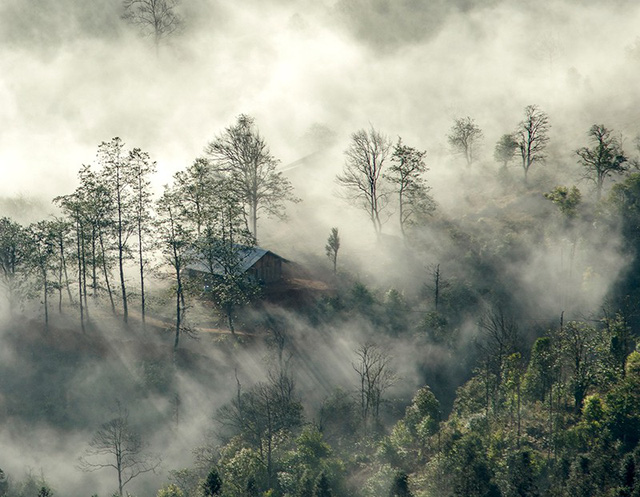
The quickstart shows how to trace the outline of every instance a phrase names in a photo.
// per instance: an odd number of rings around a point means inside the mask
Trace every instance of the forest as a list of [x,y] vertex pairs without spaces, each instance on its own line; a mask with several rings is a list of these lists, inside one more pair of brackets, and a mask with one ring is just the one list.
[[[464,1],[421,7],[410,1],[251,2],[247,11],[209,1],[131,0],[88,7],[64,0],[64,18],[31,11],[32,29],[20,29],[29,13],[14,0],[1,7],[0,37],[8,49],[0,55],[0,67],[16,67],[0,86],[8,127],[0,140],[0,401],[0,497],[115,496],[198,497],[309,497],[640,496],[640,124],[632,85],[639,73],[640,45],[633,31],[639,8],[622,0],[610,11],[563,0],[549,10],[499,0],[480,7]],[[273,283],[248,273],[248,259],[260,249],[275,253],[284,271]],[[530,23],[550,26],[515,43]],[[603,22],[620,27],[590,37]]]

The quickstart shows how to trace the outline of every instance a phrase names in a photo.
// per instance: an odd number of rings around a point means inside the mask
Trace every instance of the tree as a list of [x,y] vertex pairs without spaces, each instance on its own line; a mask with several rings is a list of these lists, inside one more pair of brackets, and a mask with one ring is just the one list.
[[499,401],[500,389],[503,383],[508,357],[516,351],[519,340],[519,332],[516,324],[512,317],[507,315],[500,307],[488,311],[481,318],[479,324],[483,337],[480,347],[483,356],[483,373],[485,385],[485,391],[486,413],[488,418],[491,403],[495,408]]
[[507,357],[505,364],[505,385],[507,392],[510,396],[509,402],[511,405],[511,412],[515,406],[516,416],[516,438],[517,446],[520,447],[521,429],[522,385],[525,372],[525,365],[522,356],[519,352],[515,352]]
[[519,497],[523,496],[532,497],[537,497],[539,494],[535,484],[535,464],[531,456],[531,451],[527,449],[510,453],[507,457],[505,480],[504,487],[502,495],[506,497]]
[[222,481],[216,468],[212,468],[207,475],[206,479],[202,483],[201,487],[205,497],[214,497],[221,494],[222,488]]
[[570,188],[563,186],[558,186],[549,192],[544,194],[544,197],[552,202],[557,206],[561,213],[565,215],[569,220],[575,217],[577,213],[577,209],[581,201],[582,196],[580,191],[577,187],[573,186]]
[[9,481],[6,475],[2,469],[0,469],[0,497],[5,497],[8,491],[9,487]]
[[128,155],[128,162],[131,169],[132,189],[132,212],[138,244],[138,264],[140,277],[141,293],[141,316],[143,328],[145,325],[146,303],[145,294],[145,271],[146,261],[144,255],[145,244],[150,234],[151,226],[151,216],[152,194],[150,189],[151,185],[149,178],[156,170],[156,163],[151,161],[148,153],[144,152],[138,148],[134,148]]
[[328,479],[324,472],[322,472],[316,481],[314,486],[313,497],[332,497],[332,494]]
[[27,265],[29,260],[30,250],[27,233],[25,229],[19,224],[6,217],[0,218],[0,285],[4,287],[10,308],[10,312],[13,313],[15,307],[26,290]]
[[548,403],[549,423],[548,448],[551,449],[551,441],[553,437],[553,390],[554,384],[559,380],[558,361],[558,351],[550,337],[546,336],[539,338],[535,341],[531,350],[531,354],[526,373],[524,375],[522,382],[523,392],[532,400],[537,400]]
[[605,345],[603,336],[594,326],[581,322],[571,321],[562,327],[560,334],[560,346],[570,374],[570,386],[573,394],[575,411],[579,412],[582,408],[584,400],[589,390],[596,382],[603,358],[599,353],[603,352]]
[[400,138],[394,148],[391,158],[392,163],[389,169],[389,173],[384,175],[395,187],[398,195],[399,221],[402,234],[406,236],[405,227],[415,224],[420,218],[431,214],[435,209],[435,203],[429,193],[430,188],[426,184],[422,175],[428,170],[424,161],[427,151],[421,151],[403,144]]
[[596,198],[600,201],[603,186],[605,179],[615,173],[620,174],[627,170],[626,164],[627,158],[623,152],[620,140],[612,135],[612,131],[608,129],[603,125],[598,125],[594,124],[590,129],[588,134],[590,141],[594,144],[593,148],[582,147],[575,152],[580,157],[579,162],[586,168],[585,177],[595,183],[596,187]]
[[546,159],[544,151],[549,140],[548,133],[550,126],[548,116],[535,105],[530,105],[525,108],[525,117],[520,123],[515,133],[516,140],[521,155],[525,181],[527,182],[530,167],[536,162],[542,162]]
[[54,198],[54,203],[58,203],[70,220],[73,225],[75,242],[75,257],[77,269],[78,281],[78,302],[80,314],[80,320],[82,331],[85,332],[85,319],[84,315],[86,308],[86,271],[85,248],[84,243],[85,239],[86,221],[83,215],[83,204],[80,190],[76,188],[76,191],[72,194]]
[[30,241],[31,249],[31,265],[36,271],[37,279],[41,285],[42,290],[45,322],[45,329],[48,329],[49,322],[48,301],[48,297],[51,287],[50,275],[53,269],[52,265],[56,247],[55,234],[53,230],[53,223],[50,221],[40,221],[29,226]]
[[482,497],[490,495],[493,475],[487,456],[487,451],[478,435],[472,431],[457,439],[448,454],[452,471],[451,477],[453,489],[453,495],[457,497]]
[[229,127],[205,147],[205,152],[213,161],[216,172],[228,178],[232,189],[244,207],[245,218],[249,220],[249,226],[255,239],[258,239],[257,232],[258,220],[261,212],[280,218],[285,218],[284,201],[299,201],[293,194],[293,187],[281,172],[276,171],[279,161],[272,156],[266,143],[255,127],[253,117],[240,114],[235,125]]
[[408,476],[406,472],[402,471],[398,471],[395,476],[393,483],[390,490],[389,497],[412,497],[412,494],[409,488],[408,480]]
[[[84,260],[84,267],[91,266],[92,293],[95,300],[98,295],[98,281],[97,277],[98,267],[101,266],[104,281],[112,310],[115,316],[115,305],[110,280],[110,274],[112,263],[107,251],[114,226],[113,214],[114,210],[114,201],[111,190],[104,177],[95,173],[90,166],[83,165],[79,173],[80,184],[75,193],[77,200],[82,204],[79,214],[82,218],[83,248],[84,252],[88,252]],[[86,295],[86,269],[83,280],[83,287]]]
[[184,325],[186,309],[185,296],[184,277],[188,264],[194,257],[193,249],[195,241],[195,237],[189,222],[180,216],[181,199],[175,190],[165,186],[165,191],[157,203],[157,211],[159,215],[156,222],[158,240],[161,245],[164,259],[172,269],[175,280],[175,304],[176,312],[175,327],[174,352],[178,348],[181,331],[187,331]]
[[93,436],[84,455],[80,458],[78,468],[86,472],[91,472],[107,468],[112,468],[116,471],[118,480],[118,493],[122,497],[124,487],[133,479],[144,473],[155,471],[160,464],[160,459],[144,452],[145,445],[141,437],[129,424],[129,413],[119,402],[115,412],[115,417],[101,426]]
[[182,200],[181,204],[184,217],[192,220],[195,224],[197,236],[200,236],[202,227],[209,216],[212,199],[215,198],[214,183],[214,172],[210,162],[204,158],[200,158],[195,160],[193,164],[184,171],[177,172],[174,176],[174,186],[179,195]]
[[180,17],[175,11],[180,0],[123,0],[124,11],[123,18],[140,29],[140,32],[145,36],[152,36],[157,52],[161,40],[169,36],[180,28],[182,21]]
[[372,127],[369,131],[359,130],[351,135],[351,144],[345,152],[346,160],[342,173],[336,178],[339,185],[343,188],[346,198],[362,208],[367,212],[377,235],[381,234],[382,224],[380,214],[386,205],[388,195],[382,184],[382,171],[391,149],[391,142],[383,135]]
[[365,343],[358,348],[355,352],[356,356],[356,362],[351,365],[358,375],[359,379],[359,390],[361,417],[365,434],[367,434],[369,426],[372,421],[377,423],[379,416],[379,410],[382,400],[383,393],[395,382],[396,376],[390,365],[391,360],[390,356],[373,343]]
[[120,278],[121,296],[123,304],[123,322],[128,323],[128,304],[124,268],[124,261],[128,254],[128,240],[135,227],[131,220],[132,196],[130,168],[123,149],[124,145],[120,137],[115,137],[109,142],[102,142],[98,149],[98,160],[102,165],[102,176],[105,184],[109,185],[112,196],[113,207],[115,211],[115,218],[114,222],[116,238],[116,245]]
[[184,493],[181,488],[174,484],[169,484],[167,487],[159,489],[155,497],[184,497]]
[[70,284],[67,267],[67,257],[68,247],[71,242],[70,238],[71,228],[71,223],[64,219],[55,217],[52,223],[52,229],[55,239],[57,255],[57,276],[56,287],[59,296],[58,301],[58,305],[59,313],[62,313],[62,298],[63,290],[65,287],[68,295],[69,302],[73,304],[73,299],[71,295]]
[[332,261],[333,265],[333,271],[335,275],[337,272],[337,261],[338,253],[340,246],[340,239],[337,227],[333,227],[327,241],[325,248],[326,254],[328,258]]
[[475,123],[473,119],[468,116],[466,118],[456,118],[447,138],[450,145],[455,153],[462,155],[465,159],[467,166],[470,167],[474,161],[476,153],[479,143],[483,136],[482,130]]
[[225,178],[219,178],[213,185],[213,195],[205,208],[206,218],[200,234],[195,241],[196,258],[205,270],[206,275],[202,287],[205,288],[204,296],[211,299],[226,315],[230,331],[235,334],[234,323],[235,309],[251,301],[259,292],[258,284],[249,279],[244,270],[245,260],[253,254],[254,238],[247,228],[244,219],[242,206],[229,180]]
[[518,149],[518,143],[515,138],[513,134],[505,134],[497,141],[494,151],[494,156],[495,160],[503,164],[503,168],[506,169],[507,165],[513,158],[515,154]]
[[37,494],[37,497],[51,497],[53,496],[53,492],[48,486],[44,485],[42,486],[41,486]]
[[268,381],[258,383],[246,392],[242,392],[239,383],[237,397],[230,403],[217,411],[217,420],[234,435],[238,435],[254,449],[258,451],[259,458],[266,470],[267,488],[271,488],[274,475],[274,465],[273,454],[279,435],[283,432],[299,426],[302,421],[302,407],[295,394],[295,383],[292,377],[285,369],[269,373]]

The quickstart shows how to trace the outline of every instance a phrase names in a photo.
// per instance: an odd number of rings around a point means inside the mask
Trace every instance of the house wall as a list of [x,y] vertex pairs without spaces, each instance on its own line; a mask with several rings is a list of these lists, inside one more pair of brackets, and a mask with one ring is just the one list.
[[270,253],[267,253],[251,267],[249,271],[252,276],[257,282],[270,283],[280,280],[282,277],[282,259]]

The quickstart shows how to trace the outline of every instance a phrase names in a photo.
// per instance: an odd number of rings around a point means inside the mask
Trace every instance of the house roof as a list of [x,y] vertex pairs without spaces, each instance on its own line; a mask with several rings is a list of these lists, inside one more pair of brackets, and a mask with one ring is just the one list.
[[[286,262],[284,258],[268,250],[258,247],[250,247],[238,246],[238,253],[241,263],[240,265],[242,272],[246,272],[262,258],[268,253]],[[187,269],[193,270],[195,271],[209,273],[209,268],[202,259],[198,259],[187,265]],[[223,272],[222,266],[214,267],[214,273],[218,274]]]

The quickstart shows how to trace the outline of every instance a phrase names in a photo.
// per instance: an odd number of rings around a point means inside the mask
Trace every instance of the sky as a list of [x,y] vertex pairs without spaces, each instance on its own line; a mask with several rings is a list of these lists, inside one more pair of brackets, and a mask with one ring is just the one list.
[[[423,2],[415,0],[267,1],[228,2],[201,0],[184,0],[176,8],[183,18],[183,29],[164,41],[157,56],[151,40],[142,36],[122,19],[120,2],[64,0],[51,4],[43,0],[3,0],[0,4],[0,119],[4,124],[0,139],[1,195],[58,195],[68,193],[82,164],[93,162],[98,144],[119,135],[127,145],[148,151],[158,164],[158,183],[168,182],[175,171],[190,164],[213,138],[242,113],[251,115],[284,167],[310,151],[303,138],[314,123],[335,131],[337,152],[323,167],[329,180],[340,170],[350,133],[372,125],[392,137],[402,136],[406,143],[428,151],[436,185],[439,155],[447,155],[446,135],[454,118],[469,115],[485,130],[487,160],[498,137],[516,126],[526,105],[536,103],[549,113],[554,131],[565,135],[569,151],[575,148],[593,122],[600,121],[633,136],[640,121],[630,107],[640,60],[640,46],[636,29],[640,8],[635,2],[614,1],[583,4],[566,0],[542,4],[517,1],[474,2],[469,0]],[[573,129],[576,118],[584,122],[581,129]]]

